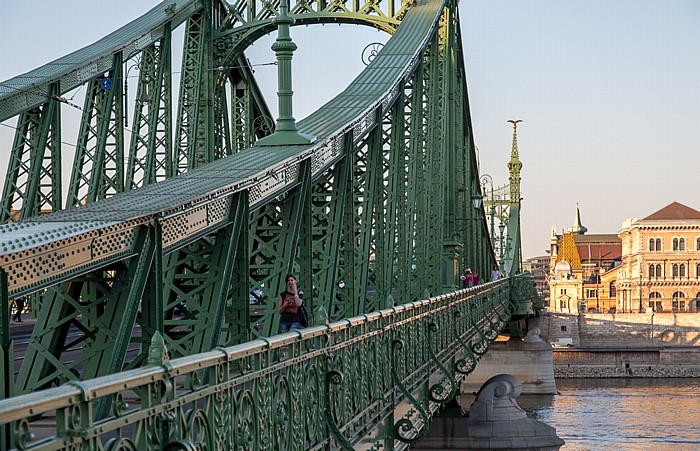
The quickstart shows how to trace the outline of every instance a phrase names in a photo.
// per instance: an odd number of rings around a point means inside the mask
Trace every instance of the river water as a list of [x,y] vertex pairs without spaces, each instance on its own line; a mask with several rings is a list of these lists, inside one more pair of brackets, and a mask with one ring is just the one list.
[[518,404],[528,412],[528,416],[544,422],[556,428],[558,436],[567,442],[561,449],[565,451],[580,450],[700,450],[700,381],[695,379],[559,379],[555,383],[560,394],[553,396],[522,396],[517,399]]

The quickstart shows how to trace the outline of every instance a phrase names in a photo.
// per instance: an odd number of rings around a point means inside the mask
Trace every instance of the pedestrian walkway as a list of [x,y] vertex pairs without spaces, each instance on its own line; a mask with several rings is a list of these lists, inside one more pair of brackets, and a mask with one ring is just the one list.
[[36,323],[36,319],[30,312],[26,311],[22,313],[22,322],[16,322],[11,319],[9,324],[11,337],[12,336],[23,334],[30,334],[33,329]]

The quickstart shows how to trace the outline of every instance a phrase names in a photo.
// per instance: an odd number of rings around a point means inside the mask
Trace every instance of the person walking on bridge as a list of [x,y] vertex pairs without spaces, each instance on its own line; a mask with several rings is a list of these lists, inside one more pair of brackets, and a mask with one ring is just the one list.
[[299,290],[298,291],[296,277],[290,273],[285,276],[286,289],[279,295],[278,305],[278,312],[280,315],[280,321],[279,332],[282,333],[297,329],[302,329],[302,322],[299,313],[299,309],[302,305],[303,301],[303,292]]
[[493,269],[491,273],[491,281],[495,281],[500,279],[502,276],[502,274],[499,269],[497,265],[494,265]]
[[22,320],[21,316],[24,309],[25,304],[25,300],[24,296],[20,296],[14,300],[16,308],[16,311],[12,318],[12,320],[18,322],[22,322]]

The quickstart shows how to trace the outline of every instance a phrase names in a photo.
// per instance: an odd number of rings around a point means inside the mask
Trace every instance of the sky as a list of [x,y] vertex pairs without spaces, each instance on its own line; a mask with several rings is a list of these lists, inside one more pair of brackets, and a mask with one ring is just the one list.
[[[512,134],[510,119],[520,119],[518,137],[522,170],[522,212],[523,256],[527,258],[545,254],[553,227],[558,233],[572,225],[578,204],[587,233],[618,233],[625,218],[644,218],[675,200],[700,211],[700,147],[700,0],[597,0],[575,1],[547,0],[462,0],[459,7],[473,128],[482,172],[490,174],[498,186],[507,183]],[[7,0],[0,3],[0,81],[16,76],[89,44],[140,15],[160,2],[153,0],[124,0],[117,2],[74,0]],[[299,47],[293,59],[294,116],[301,119],[341,91],[364,67],[361,54],[368,44],[386,41],[387,35],[371,28],[345,25],[292,27],[292,37]],[[275,34],[259,41],[247,51],[272,111],[276,112],[276,67],[264,65],[275,60],[270,47]],[[0,125],[0,172],[4,178],[14,130]],[[63,107],[64,118],[74,113],[76,126],[64,125],[63,141],[75,142],[79,111]],[[70,173],[71,157],[64,159],[64,173]]]

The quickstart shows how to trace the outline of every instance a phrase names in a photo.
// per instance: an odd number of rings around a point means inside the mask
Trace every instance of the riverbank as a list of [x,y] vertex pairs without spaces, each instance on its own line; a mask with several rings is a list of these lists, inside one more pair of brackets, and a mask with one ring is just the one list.
[[700,348],[689,348],[629,350],[589,349],[584,350],[583,349],[554,349],[553,354],[554,379],[598,378],[700,378]]

